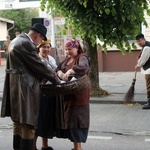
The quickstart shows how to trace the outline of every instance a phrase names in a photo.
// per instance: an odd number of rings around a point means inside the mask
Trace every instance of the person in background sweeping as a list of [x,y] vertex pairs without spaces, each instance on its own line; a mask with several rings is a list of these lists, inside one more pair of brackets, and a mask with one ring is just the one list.
[[141,73],[145,75],[146,86],[147,92],[147,99],[148,103],[143,106],[143,109],[150,109],[150,42],[146,41],[146,40],[143,34],[138,34],[136,37],[137,44],[141,47],[142,47],[142,48],[141,52],[138,58],[137,65],[136,64],[135,69],[137,72],[138,68],[141,68]]

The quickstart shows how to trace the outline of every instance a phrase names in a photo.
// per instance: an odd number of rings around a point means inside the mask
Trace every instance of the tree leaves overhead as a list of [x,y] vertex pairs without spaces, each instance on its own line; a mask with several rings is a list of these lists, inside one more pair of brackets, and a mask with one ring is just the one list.
[[[52,12],[52,16],[53,15],[59,14],[66,19],[66,23],[69,24],[70,29],[73,29],[74,33],[80,35],[83,39],[90,38],[90,39],[93,44],[93,46],[96,42],[96,37],[100,39],[100,41],[104,42],[103,48],[104,47],[105,49],[106,45],[112,46],[115,45],[124,53],[125,49],[131,50],[132,46],[130,48],[130,44],[129,44],[127,35],[130,35],[134,40],[135,35],[139,33],[140,31],[140,27],[141,23],[142,23],[147,26],[147,24],[144,17],[144,13],[149,13],[150,11],[148,7],[148,4],[146,0],[110,0],[78,0],[74,1],[70,0],[41,0],[41,6],[42,10],[51,8]],[[134,44],[132,44],[133,46],[134,48]]]

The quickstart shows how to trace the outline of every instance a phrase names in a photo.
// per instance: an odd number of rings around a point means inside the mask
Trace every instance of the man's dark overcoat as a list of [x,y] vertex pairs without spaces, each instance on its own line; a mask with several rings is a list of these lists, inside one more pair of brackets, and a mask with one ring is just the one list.
[[4,87],[2,104],[1,113],[1,117],[10,116],[12,120],[13,121],[32,125],[36,127],[37,127],[38,114],[39,110],[40,87],[40,82],[42,78],[44,78],[50,81],[55,84],[57,82],[55,74],[50,70],[46,67],[46,65],[42,63],[37,53],[37,51],[36,47],[28,36],[27,34],[21,34],[20,36],[16,38],[10,43],[9,48],[8,56],[6,66],[6,73]]

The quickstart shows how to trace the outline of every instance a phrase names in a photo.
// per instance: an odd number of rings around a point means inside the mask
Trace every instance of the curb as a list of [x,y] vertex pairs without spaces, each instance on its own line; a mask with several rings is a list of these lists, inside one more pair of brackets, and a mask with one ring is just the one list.
[[[108,97],[100,98],[94,97],[90,97],[90,104],[127,104],[122,101],[120,100],[111,100],[105,99]],[[140,104],[142,105],[148,102],[145,101],[133,101],[132,104]],[[2,96],[0,96],[0,101],[2,101]]]
[[[115,100],[90,100],[90,103],[93,104],[127,104],[122,101],[121,101],[117,100],[119,101]],[[148,102],[144,101],[146,102],[140,101],[134,101],[130,104],[138,104],[142,105]]]
[[[90,97],[90,103],[105,104],[129,104],[127,103],[126,103],[123,101],[124,93],[111,93],[110,95],[103,97]],[[138,94],[134,97],[136,98],[130,103],[133,104],[139,104],[143,105],[143,104],[147,103],[147,101],[144,97],[143,99],[144,95]],[[140,96],[140,100],[139,98]]]

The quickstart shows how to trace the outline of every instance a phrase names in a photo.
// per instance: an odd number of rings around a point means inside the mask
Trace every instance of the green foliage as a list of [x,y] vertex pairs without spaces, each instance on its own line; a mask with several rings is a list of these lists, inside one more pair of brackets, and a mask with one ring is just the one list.
[[31,27],[31,19],[34,18],[38,17],[39,15],[38,9],[20,9],[16,10],[0,10],[0,16],[7,19],[13,20],[15,23],[15,27],[11,30],[10,31],[11,39],[15,37],[15,33],[16,31],[23,32],[28,32],[30,27]]
[[141,23],[142,23],[147,26],[147,24],[144,17],[144,13],[150,14],[150,11],[148,7],[148,2],[145,0],[110,0],[79,0],[75,1],[69,0],[41,0],[41,9],[43,10],[47,8],[48,12],[51,7],[52,12],[51,10],[52,15],[60,14],[60,15],[66,19],[66,22],[76,35],[81,35],[82,39],[90,38],[91,41],[93,45],[96,44],[96,37],[100,39],[100,41],[104,42],[103,46],[105,50],[107,45],[111,46],[116,45],[118,49],[120,49],[124,54],[126,50],[130,50],[136,46],[134,45],[130,45],[128,39],[127,35],[130,35],[132,39],[134,39],[136,34],[138,34],[140,31],[139,27]]

